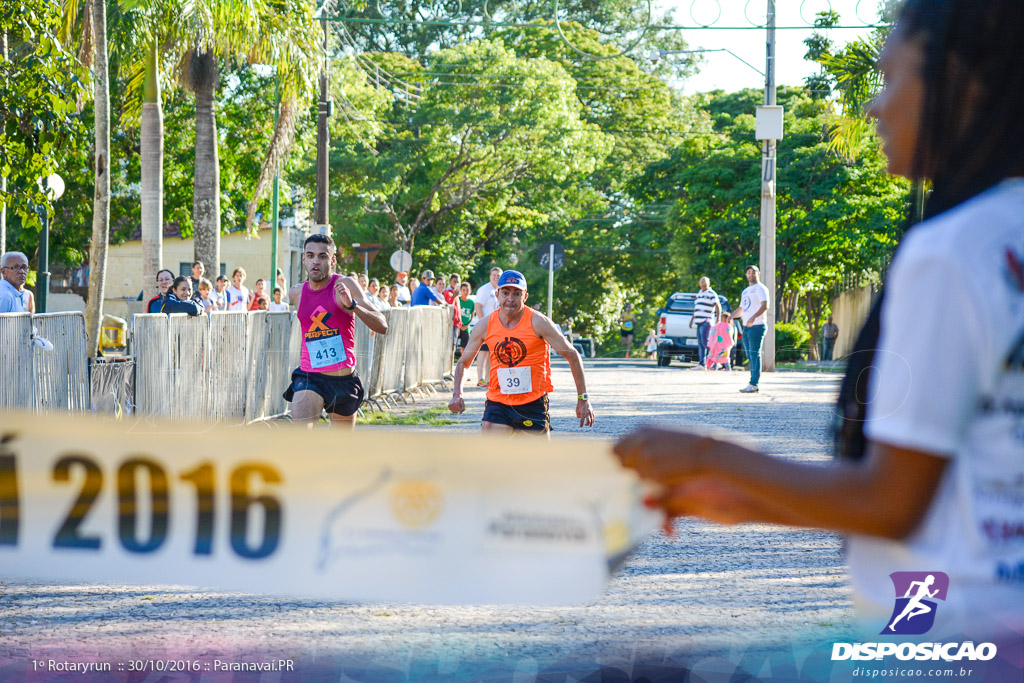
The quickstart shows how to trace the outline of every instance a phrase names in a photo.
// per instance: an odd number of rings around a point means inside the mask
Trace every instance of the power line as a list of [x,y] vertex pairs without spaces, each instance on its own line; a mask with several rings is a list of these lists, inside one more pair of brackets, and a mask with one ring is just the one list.
[[[347,24],[453,26],[488,28],[510,28],[557,31],[555,24],[478,21],[426,20],[412,20],[381,18],[327,16],[318,18],[324,21]],[[739,30],[765,30],[764,25],[730,26],[703,26],[667,25],[656,24],[648,26],[648,31]],[[862,24],[860,25],[839,25],[826,27],[829,30],[857,30],[891,28],[890,24]],[[817,27],[813,25],[799,25],[797,26],[775,26],[775,30],[823,30],[824,27]]]

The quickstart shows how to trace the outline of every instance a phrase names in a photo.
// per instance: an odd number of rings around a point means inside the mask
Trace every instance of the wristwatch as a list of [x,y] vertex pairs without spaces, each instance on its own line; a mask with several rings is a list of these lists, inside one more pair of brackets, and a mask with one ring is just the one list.
[[354,310],[357,306],[357,304],[353,298],[351,306],[349,306],[345,307],[345,310],[350,311]]
[[587,393],[583,393],[578,395],[578,399],[581,400],[585,401],[589,401],[589,396]]

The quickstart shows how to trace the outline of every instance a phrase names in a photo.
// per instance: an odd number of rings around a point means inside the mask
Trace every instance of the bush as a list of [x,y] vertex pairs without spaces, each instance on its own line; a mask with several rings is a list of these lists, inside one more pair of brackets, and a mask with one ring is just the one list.
[[807,348],[807,342],[810,338],[810,333],[801,326],[790,323],[775,323],[775,338],[776,360],[780,362],[791,362],[799,360],[803,357],[802,351]]

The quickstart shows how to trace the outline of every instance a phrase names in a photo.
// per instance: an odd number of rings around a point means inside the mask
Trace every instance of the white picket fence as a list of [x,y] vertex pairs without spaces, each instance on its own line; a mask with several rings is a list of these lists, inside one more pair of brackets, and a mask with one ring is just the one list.
[[[90,403],[90,367],[87,361],[84,319],[81,313],[30,314],[0,314],[0,408],[42,411],[114,411],[123,416],[134,413],[183,420],[213,420],[251,422],[288,414],[290,406],[282,396],[299,361],[300,329],[294,313],[257,311],[253,312],[220,312],[205,316],[138,314],[132,318],[132,358],[122,363],[94,362],[91,368],[94,399]],[[387,335],[373,334],[360,320],[356,319],[356,366],[371,405],[379,409],[435,390],[434,386],[452,375],[453,352],[451,316],[439,308],[419,307],[384,311],[390,327]],[[55,349],[45,352],[32,344],[33,327],[36,335],[51,340]]]

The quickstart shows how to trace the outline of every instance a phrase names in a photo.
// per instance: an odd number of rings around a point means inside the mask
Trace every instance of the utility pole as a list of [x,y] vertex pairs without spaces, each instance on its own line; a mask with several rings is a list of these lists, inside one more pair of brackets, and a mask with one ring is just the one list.
[[323,35],[324,65],[320,77],[320,94],[317,139],[316,182],[315,222],[320,230],[325,230],[324,226],[328,226],[329,222],[328,200],[329,162],[329,139],[328,120],[332,113],[332,102],[329,98],[328,86],[329,80],[328,23],[322,19]]
[[[760,260],[761,280],[769,292],[769,307],[766,314],[766,325],[762,351],[762,371],[775,371],[775,327],[776,301],[775,283],[776,269],[776,164],[777,140],[765,138],[762,142],[763,147],[761,187],[760,236]],[[767,32],[766,51],[765,88],[764,105],[776,106],[775,52],[776,42],[776,23],[775,0],[767,0],[766,28]]]
[[[272,296],[274,289],[277,285],[278,252],[279,248],[279,174],[279,162],[275,167],[272,185],[272,206],[271,227],[272,231],[271,246],[271,267],[269,281],[270,285],[268,289]],[[276,134],[279,119],[281,97],[280,88],[280,81],[278,76],[276,87],[276,101],[274,121],[274,130]],[[287,297],[287,292],[282,292],[282,297]]]

